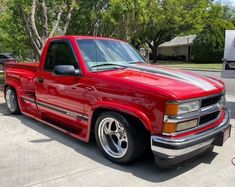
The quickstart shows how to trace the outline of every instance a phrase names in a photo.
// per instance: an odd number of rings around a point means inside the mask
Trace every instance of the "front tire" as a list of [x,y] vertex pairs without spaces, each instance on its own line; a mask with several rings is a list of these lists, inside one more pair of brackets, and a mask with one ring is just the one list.
[[140,131],[139,124],[130,124],[127,118],[119,113],[115,112],[103,112],[98,118],[95,125],[95,135],[96,141],[99,147],[105,156],[110,160],[117,163],[121,164],[125,164],[129,163],[139,157],[144,151],[146,147],[147,143],[145,140],[146,134],[145,136],[145,131]]
[[11,114],[19,114],[20,112],[20,111],[18,103],[16,91],[11,87],[7,87],[5,91],[5,96],[7,107]]

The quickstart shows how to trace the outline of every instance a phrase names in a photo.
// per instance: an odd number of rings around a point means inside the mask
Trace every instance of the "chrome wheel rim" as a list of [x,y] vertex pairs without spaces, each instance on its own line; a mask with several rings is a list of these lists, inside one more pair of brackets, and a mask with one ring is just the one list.
[[7,90],[6,95],[6,101],[8,109],[12,112],[14,112],[15,108],[16,108],[15,97],[15,96],[12,90],[8,89],[10,90]]
[[124,156],[126,154],[128,147],[128,140],[125,128],[124,127],[120,122],[115,119],[111,117],[106,117],[108,118],[104,118],[100,123],[98,130],[98,134],[100,143],[105,152],[112,157],[116,158],[120,158]]

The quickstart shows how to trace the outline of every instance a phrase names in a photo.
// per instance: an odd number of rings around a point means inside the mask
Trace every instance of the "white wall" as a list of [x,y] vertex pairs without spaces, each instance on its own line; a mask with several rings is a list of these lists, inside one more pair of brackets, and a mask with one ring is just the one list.
[[159,47],[158,50],[158,55],[165,56],[186,56],[187,58],[188,54],[188,46],[177,46],[175,47]]

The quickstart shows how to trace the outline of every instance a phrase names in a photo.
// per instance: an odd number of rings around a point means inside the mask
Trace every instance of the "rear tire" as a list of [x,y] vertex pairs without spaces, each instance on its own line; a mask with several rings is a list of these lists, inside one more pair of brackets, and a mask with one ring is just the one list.
[[11,114],[18,114],[20,113],[20,109],[18,103],[16,91],[11,87],[7,87],[5,91],[5,96],[7,107]]
[[100,115],[97,120],[95,126],[95,135],[96,141],[100,149],[107,158],[112,161],[119,164],[126,164],[131,162],[138,158],[145,151],[147,143],[145,131],[141,131],[139,124],[130,124],[127,118],[119,113],[110,111],[111,112],[105,112]]
[[3,71],[4,69],[4,65],[2,64],[0,64],[0,71]]

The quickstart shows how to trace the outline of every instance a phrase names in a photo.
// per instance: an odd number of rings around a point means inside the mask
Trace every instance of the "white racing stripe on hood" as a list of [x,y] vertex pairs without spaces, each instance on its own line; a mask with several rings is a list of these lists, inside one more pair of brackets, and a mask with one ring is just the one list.
[[147,67],[138,65],[134,64],[136,65],[132,65],[128,66],[128,68],[136,70],[148,72],[149,73],[158,74],[165,77],[170,78],[188,83],[198,87],[206,91],[210,91],[214,89],[216,89],[216,87],[207,81],[204,80],[188,74],[186,73],[167,70],[162,69],[158,67],[158,69],[150,67]]

